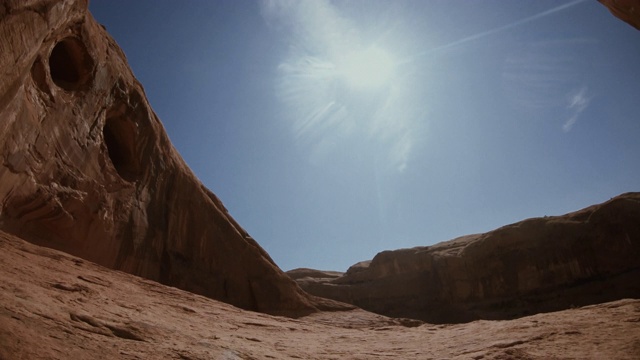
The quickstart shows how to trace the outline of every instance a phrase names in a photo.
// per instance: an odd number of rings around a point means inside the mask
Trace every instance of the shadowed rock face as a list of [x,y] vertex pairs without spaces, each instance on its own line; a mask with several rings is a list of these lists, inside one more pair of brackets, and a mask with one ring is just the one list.
[[624,21],[639,30],[640,30],[640,0],[597,0],[601,3],[608,8],[613,15]]
[[553,311],[629,297],[640,298],[640,193],[627,193],[601,204],[562,216],[529,219],[482,234],[466,236],[432,246],[381,252],[372,261],[359,263],[352,267],[341,277],[331,277],[310,271],[292,271],[293,278],[307,291],[313,294],[353,304],[370,311],[389,316],[414,318],[434,323],[464,322],[479,319],[510,319],[536,313]]
[[143,89],[134,77],[120,48],[87,11],[87,1],[16,1],[0,1],[0,229],[37,244],[59,249],[106,266],[194,292],[247,309],[271,313],[293,315],[315,311],[315,301],[279,270],[267,254],[231,217],[218,198],[198,181],[172,146],[160,122],[146,100]]

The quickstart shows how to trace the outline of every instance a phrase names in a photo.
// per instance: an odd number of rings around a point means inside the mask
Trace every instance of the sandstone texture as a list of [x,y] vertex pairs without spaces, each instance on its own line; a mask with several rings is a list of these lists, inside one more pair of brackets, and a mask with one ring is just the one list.
[[0,229],[36,244],[52,247],[100,264],[226,302],[245,309],[295,316],[333,306],[331,302],[315,299],[304,292],[276,266],[267,253],[234,221],[218,198],[201,184],[172,146],[159,120],[147,102],[142,86],[134,77],[120,48],[87,11],[87,0],[1,0],[0,5]]
[[355,264],[341,277],[329,276],[324,272],[293,270],[292,277],[309,293],[353,304],[363,309],[393,317],[413,318],[433,323],[455,323],[483,319],[511,319],[537,313],[554,311],[625,298],[640,298],[640,193],[627,193],[605,202],[567,215],[529,219],[482,234],[466,236],[432,246],[381,252],[373,260]]
[[640,31],[640,0],[597,0],[609,9],[613,15],[626,22]]
[[208,298],[100,266],[90,262],[52,249],[36,246],[0,231],[0,359],[49,359],[176,359],[189,360],[222,359],[479,359],[485,360],[512,359],[528,360],[569,359],[640,359],[640,300],[629,299],[507,321],[477,321],[465,324],[439,325],[408,323],[359,310],[339,312],[320,312],[298,319],[272,316],[243,310]]
[[[351,267],[346,273],[297,268],[286,276],[228,213],[219,199],[201,184],[174,149],[116,43],[88,13],[86,0],[0,0],[0,359],[334,359],[639,359],[640,351],[640,194],[634,192],[565,216],[531,219],[486,233],[460,238],[434,246],[385,252]],[[432,325],[417,319],[433,322],[461,322],[477,319],[518,319],[505,321],[478,320],[463,324]],[[379,313],[375,314],[328,298],[345,301]]]

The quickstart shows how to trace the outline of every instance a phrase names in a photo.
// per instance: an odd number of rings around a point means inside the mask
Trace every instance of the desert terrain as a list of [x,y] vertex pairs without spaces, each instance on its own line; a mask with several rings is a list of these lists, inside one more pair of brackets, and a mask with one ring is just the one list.
[[[202,184],[177,152],[128,65],[124,52],[89,12],[87,0],[0,0],[0,360],[29,359],[616,359],[640,359],[640,193],[624,193],[607,201],[563,216],[529,219],[485,233],[465,236],[428,247],[385,251],[342,272],[298,269],[285,274],[262,247],[231,216],[220,199]],[[614,15],[638,28],[637,1],[601,1]]]

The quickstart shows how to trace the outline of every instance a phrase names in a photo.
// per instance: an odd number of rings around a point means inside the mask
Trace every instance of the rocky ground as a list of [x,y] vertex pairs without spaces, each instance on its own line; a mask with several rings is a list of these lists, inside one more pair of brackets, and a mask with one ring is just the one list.
[[230,305],[97,265],[61,252],[33,245],[5,233],[0,234],[0,359],[270,359],[370,359],[393,358],[434,359],[640,359],[640,300],[622,300],[552,313],[541,314],[508,321],[477,321],[465,324],[439,325],[391,319],[360,310],[320,313],[297,319],[272,316],[238,309]]

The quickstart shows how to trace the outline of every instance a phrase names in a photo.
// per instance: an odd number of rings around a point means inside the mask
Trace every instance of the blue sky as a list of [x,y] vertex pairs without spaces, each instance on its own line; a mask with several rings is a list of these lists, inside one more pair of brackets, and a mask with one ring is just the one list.
[[461,235],[483,232],[530,217],[562,214],[605,200],[624,192],[640,190],[640,32],[614,17],[597,1],[481,1],[292,1],[152,1],[92,0],[89,9],[121,46],[175,147],[204,184],[220,197],[234,218],[264,247],[283,270],[302,267],[341,271],[384,250],[435,244]]

